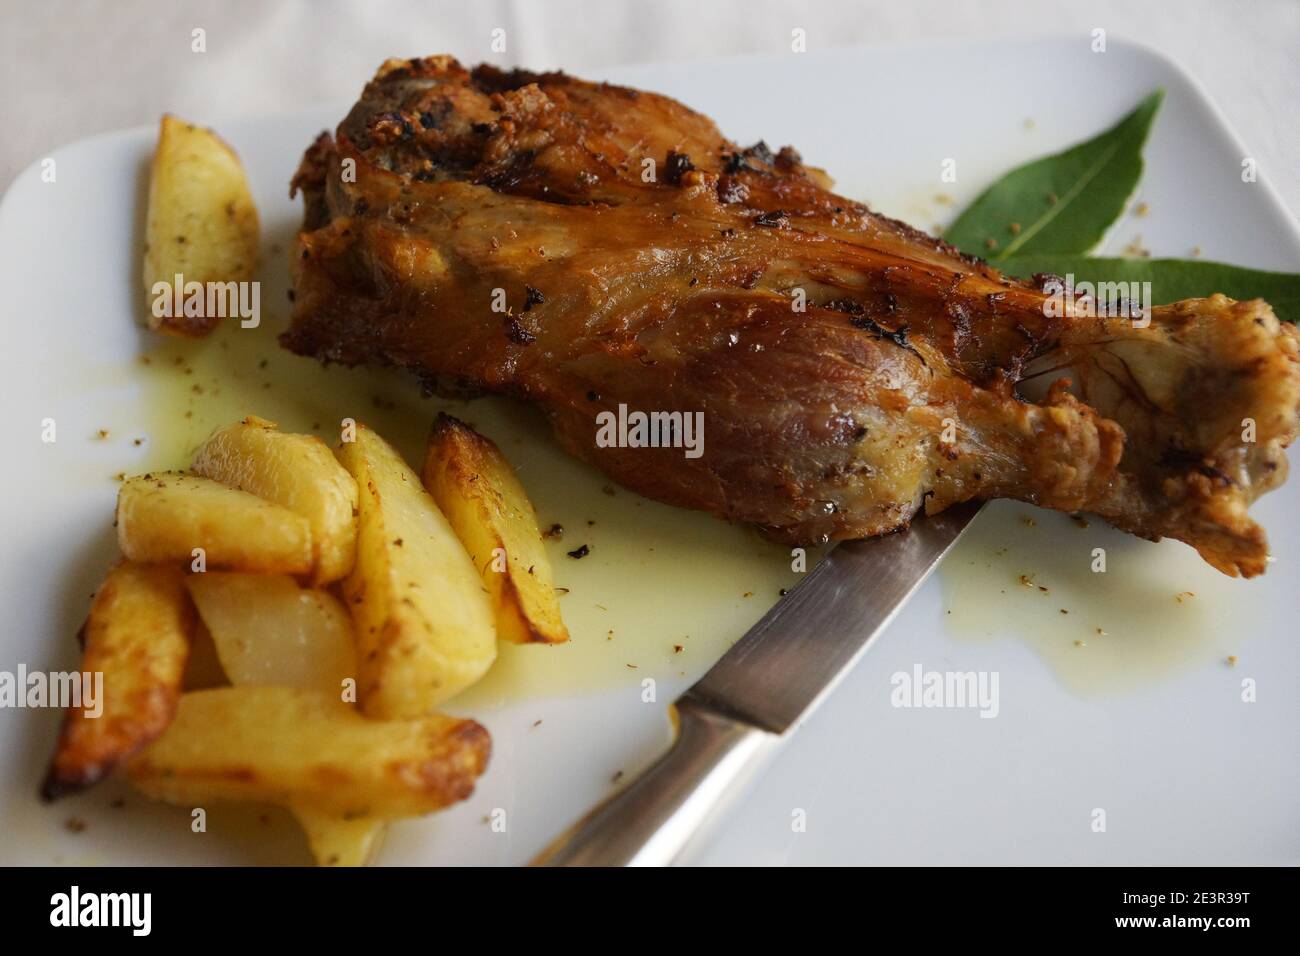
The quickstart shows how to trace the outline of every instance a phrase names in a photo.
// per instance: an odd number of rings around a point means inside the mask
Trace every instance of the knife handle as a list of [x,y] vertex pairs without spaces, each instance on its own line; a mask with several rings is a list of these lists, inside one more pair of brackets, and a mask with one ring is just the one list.
[[531,862],[535,866],[666,866],[676,860],[694,835],[704,828],[759,765],[777,736],[723,716],[687,695],[674,704],[677,732],[672,747],[649,768],[578,821]]

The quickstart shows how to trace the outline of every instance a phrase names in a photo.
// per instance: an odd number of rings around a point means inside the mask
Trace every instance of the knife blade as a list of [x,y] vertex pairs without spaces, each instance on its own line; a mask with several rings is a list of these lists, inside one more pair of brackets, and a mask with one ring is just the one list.
[[666,865],[678,860],[691,841],[719,815],[776,748],[840,681],[949,551],[981,506],[970,501],[916,521],[904,532],[838,545],[672,706],[677,734],[669,751],[622,789],[583,817],[533,860],[534,865]]

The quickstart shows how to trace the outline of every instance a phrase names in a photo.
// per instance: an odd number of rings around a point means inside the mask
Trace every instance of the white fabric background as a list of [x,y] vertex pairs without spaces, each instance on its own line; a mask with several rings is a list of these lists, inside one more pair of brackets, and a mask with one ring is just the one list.
[[[328,102],[350,102],[383,58],[449,52],[466,62],[484,60],[595,75],[614,65],[788,50],[793,26],[806,29],[809,47],[875,44],[937,36],[987,37],[1088,31],[1096,27],[1161,50],[1195,75],[1226,114],[1294,215],[1300,207],[1300,0],[831,0],[795,2],[768,0],[262,0],[0,0],[0,78],[9,92],[0,101],[0,186],[55,147],[94,133],[152,122],[166,109],[210,125],[228,117],[288,110]],[[490,52],[490,35],[494,27],[506,28],[508,49],[503,57]],[[207,53],[190,52],[190,30],[206,29]],[[888,95],[888,90],[826,91],[827,98]],[[925,63],[899,82],[925,82]],[[996,104],[970,103],[965,109],[996,108]]]

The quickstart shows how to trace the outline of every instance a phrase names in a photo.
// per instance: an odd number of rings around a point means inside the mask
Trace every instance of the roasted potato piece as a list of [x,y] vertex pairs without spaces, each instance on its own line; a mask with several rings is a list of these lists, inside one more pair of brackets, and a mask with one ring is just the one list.
[[194,560],[193,549],[202,548],[207,569],[306,575],[312,571],[312,539],[308,520],[292,510],[209,479],[174,472],[139,476],[127,480],[119,490],[116,518],[119,545],[126,558],[139,563],[165,563],[188,566]]
[[189,635],[193,622],[193,611],[185,591],[182,572],[176,567],[118,564],[96,592],[82,635],[84,646],[81,667],[82,674],[102,674],[97,716],[88,716],[85,697],[80,708],[67,709],[58,745],[41,793],[47,800],[90,785],[102,779],[117,764],[160,735],[171,720],[179,699],[189,651]]
[[377,852],[387,828],[386,822],[372,817],[348,818],[311,809],[297,808],[294,812],[306,834],[317,865],[348,867],[362,866],[369,862]]
[[321,690],[280,687],[230,687],[185,693],[166,732],[125,764],[129,779],[148,796],[187,806],[204,805],[213,800],[260,801],[344,817],[390,819],[424,814],[469,797],[488,760],[491,742],[486,730],[473,721],[438,715],[395,721],[368,721],[356,708]]
[[410,467],[385,441],[368,428],[358,424],[355,441],[341,444],[337,456],[357,481],[360,494],[356,567],[344,583],[344,592],[353,615],[357,642],[359,700],[366,715],[379,718],[409,717],[426,713],[480,678],[495,660],[496,642],[488,595],[463,546]]
[[163,115],[151,170],[143,264],[143,283],[151,304],[149,327],[170,334],[198,337],[208,334],[220,318],[219,310],[209,309],[206,294],[202,310],[187,310],[174,294],[175,276],[181,276],[181,283],[236,283],[253,279],[258,253],[258,216],[240,160],[233,150],[210,130],[200,128],[169,115]]
[[343,679],[355,677],[355,659],[351,621],[346,609],[328,592],[300,588],[291,577],[277,575],[210,573],[191,575],[186,582],[202,620],[212,635],[221,664],[232,685],[274,685],[317,688],[341,696]]
[[351,571],[356,547],[356,511],[358,496],[356,483],[335,458],[328,446],[316,436],[280,432],[275,423],[251,416],[238,423],[218,429],[197,452],[191,469],[196,473],[286,507],[306,518],[311,528],[316,568],[312,582],[319,585],[343,578]]
[[451,416],[440,414],[430,436],[423,472],[423,482],[470,555],[488,589],[492,601],[498,638],[517,643],[537,642],[560,643],[568,639],[536,515],[516,473],[493,442]]

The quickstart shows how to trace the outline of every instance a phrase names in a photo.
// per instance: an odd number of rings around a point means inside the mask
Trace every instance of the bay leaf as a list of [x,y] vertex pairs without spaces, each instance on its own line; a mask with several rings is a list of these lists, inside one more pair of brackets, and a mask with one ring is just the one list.
[[1163,96],[1163,90],[1154,91],[1112,128],[1063,152],[1032,161],[1009,172],[984,191],[943,235],[961,250],[997,263],[1014,255],[1033,253],[1086,253],[1096,246],[1122,211],[1143,172],[1142,149]]
[[1138,258],[1095,258],[1081,255],[1034,254],[1017,256],[996,262],[997,267],[1007,273],[1022,278],[1031,278],[1034,274],[1049,273],[1062,277],[1073,275],[1075,282],[1150,282],[1151,305],[1168,304],[1179,300],[1221,293],[1238,300],[1262,298],[1269,302],[1280,319],[1294,323],[1300,320],[1300,274],[1259,270],[1200,259]]

